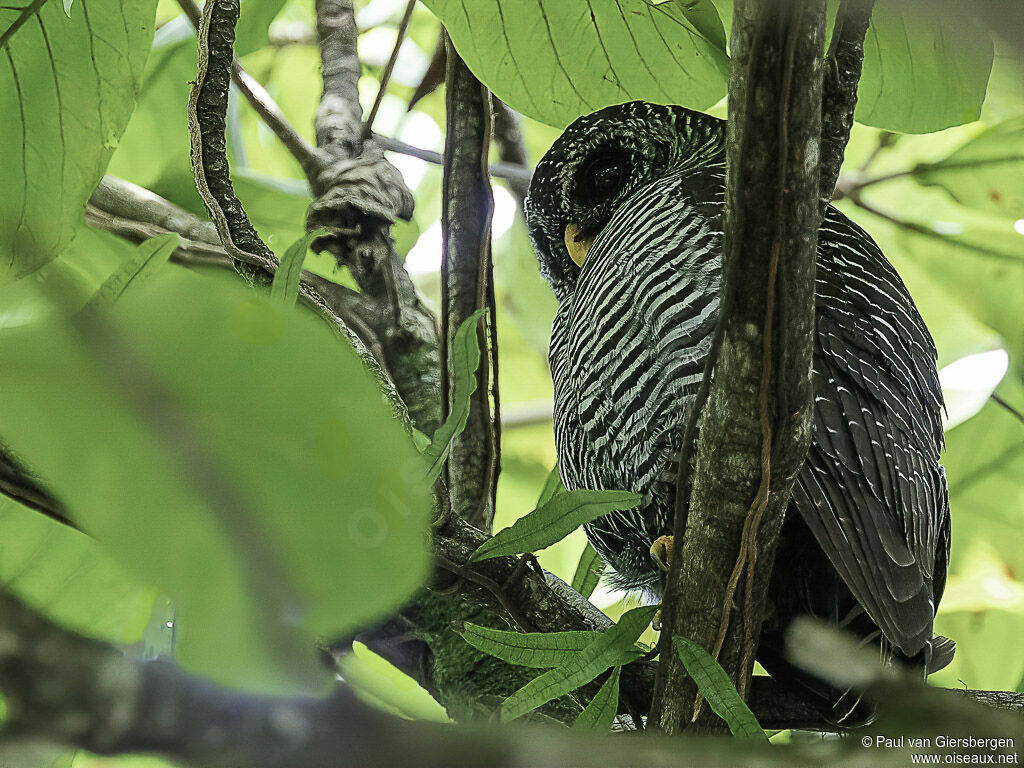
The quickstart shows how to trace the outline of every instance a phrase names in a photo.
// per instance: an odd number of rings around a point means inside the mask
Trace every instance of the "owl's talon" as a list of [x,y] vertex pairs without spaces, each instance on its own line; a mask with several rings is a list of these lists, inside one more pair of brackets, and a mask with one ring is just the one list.
[[670,535],[663,535],[654,541],[650,549],[650,553],[661,572],[668,572],[673,552],[674,538]]

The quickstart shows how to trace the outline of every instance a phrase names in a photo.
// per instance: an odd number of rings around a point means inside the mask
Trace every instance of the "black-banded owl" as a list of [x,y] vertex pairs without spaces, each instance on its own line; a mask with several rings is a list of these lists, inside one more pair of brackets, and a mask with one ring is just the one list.
[[[658,567],[649,550],[657,538],[671,533],[678,459],[684,426],[701,380],[718,313],[725,168],[725,122],[682,108],[634,102],[604,109],[572,123],[537,166],[526,204],[527,221],[542,269],[559,301],[549,349],[555,396],[554,425],[560,472],[567,489],[625,489],[643,495],[640,508],[605,516],[586,527],[588,538],[612,570],[611,581],[622,588],[659,591]],[[945,583],[950,535],[946,479],[938,460],[943,441],[935,346],[904,284],[867,233],[831,206],[820,229],[817,256],[813,443],[797,481],[782,533],[769,596],[776,617],[766,625],[758,658],[772,673],[783,668],[781,632],[793,615],[813,614],[876,640],[885,653],[933,670],[950,660],[953,643],[933,636],[933,617]]]

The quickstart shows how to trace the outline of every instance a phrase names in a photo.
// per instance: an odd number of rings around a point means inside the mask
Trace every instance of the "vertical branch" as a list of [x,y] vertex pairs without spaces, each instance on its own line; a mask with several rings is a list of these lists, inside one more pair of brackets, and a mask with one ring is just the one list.
[[447,470],[453,511],[462,518],[485,531],[491,530],[499,460],[497,356],[490,230],[493,203],[487,165],[491,134],[490,94],[465,65],[449,42],[447,56],[446,113],[447,117],[442,206],[443,255],[442,272],[442,390],[447,414],[449,381],[453,373],[448,349],[459,326],[478,309],[489,307],[487,329],[478,327],[478,339],[483,357],[477,372],[477,388],[473,395],[466,429],[453,443]]
[[852,128],[857,100],[857,87],[861,75],[864,52],[864,42],[875,0],[842,0],[837,12],[833,33],[825,63],[822,99],[822,139],[820,177],[820,203],[822,210],[830,203],[839,177],[845,149]]
[[357,84],[361,70],[357,49],[358,36],[352,0],[316,0],[317,30],[323,70],[323,94],[314,120],[317,145],[327,158],[313,184],[314,198],[307,217],[307,228],[327,227],[333,234],[317,244],[350,269],[369,308],[366,318],[384,353],[383,363],[417,428],[430,434],[440,423],[440,399],[438,389],[438,351],[435,318],[420,301],[390,237],[394,221],[412,217],[413,197],[397,169],[388,162],[373,137],[364,137]]
[[671,647],[673,635],[687,636],[715,654],[742,693],[748,690],[779,530],[795,477],[803,461],[811,438],[815,252],[820,215],[818,208],[824,4],[821,0],[737,0],[733,21],[723,267],[723,298],[720,310],[720,349],[701,424],[690,503],[681,547],[677,542],[666,586],[660,661],[651,718],[666,733],[679,733],[695,716],[696,691]]

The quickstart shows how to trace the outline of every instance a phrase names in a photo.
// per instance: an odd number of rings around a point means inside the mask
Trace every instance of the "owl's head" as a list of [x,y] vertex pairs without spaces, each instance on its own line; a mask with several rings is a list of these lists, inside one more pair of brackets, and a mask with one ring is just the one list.
[[591,244],[614,214],[634,192],[672,171],[695,169],[722,162],[725,142],[725,121],[683,108],[636,101],[605,108],[576,120],[558,138],[535,169],[524,209],[531,237],[538,254],[542,271],[560,301],[572,290]]

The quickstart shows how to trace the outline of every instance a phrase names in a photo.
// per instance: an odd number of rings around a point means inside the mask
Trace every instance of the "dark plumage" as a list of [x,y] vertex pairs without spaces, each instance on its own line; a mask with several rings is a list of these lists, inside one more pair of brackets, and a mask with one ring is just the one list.
[[[658,591],[658,570],[648,551],[656,537],[671,533],[675,475],[683,428],[698,386],[718,311],[725,158],[725,122],[684,109],[634,102],[602,110],[573,122],[537,166],[526,205],[528,223],[543,271],[559,302],[551,339],[550,360],[555,389],[555,431],[561,475],[567,488],[627,489],[643,495],[640,508],[610,515],[586,527],[589,539],[612,569],[613,582],[624,588]],[[932,638],[933,616],[944,587],[950,531],[945,474],[938,461],[943,442],[935,347],[903,283],[867,233],[831,206],[821,227],[818,250],[816,343],[814,356],[815,432],[807,461],[798,478],[782,536],[771,592],[776,618],[766,624],[759,657],[769,670],[781,669],[781,630],[794,614],[820,616],[878,641],[885,652],[934,669],[949,659],[953,644]]]

